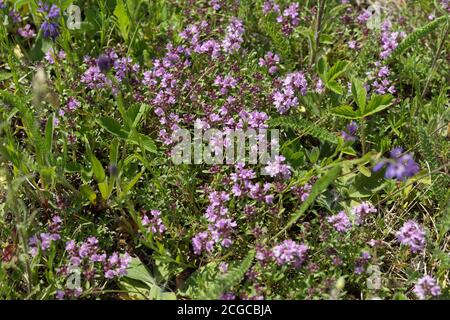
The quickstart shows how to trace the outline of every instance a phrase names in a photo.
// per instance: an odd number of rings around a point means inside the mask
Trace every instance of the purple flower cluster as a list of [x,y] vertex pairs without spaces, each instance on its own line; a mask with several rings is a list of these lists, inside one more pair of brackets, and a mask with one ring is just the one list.
[[294,28],[298,26],[300,23],[299,12],[298,14],[299,4],[297,3],[292,3],[289,7],[284,10],[282,14],[280,14],[277,18],[277,22],[281,24],[282,26],[282,31],[285,35],[289,35],[293,32]]
[[72,112],[79,108],[81,104],[76,98],[70,97],[69,97],[67,102],[66,109],[67,111]]
[[97,89],[108,88],[112,87],[112,81],[105,75],[97,64],[95,60],[89,57],[85,57],[84,61],[88,64],[87,70],[81,75],[80,82],[86,85],[90,89]]
[[237,84],[237,80],[231,76],[230,75],[224,76],[218,75],[215,80],[214,84],[219,87],[220,95],[224,95],[228,94],[230,89],[235,88]]
[[381,59],[386,59],[391,53],[398,45],[398,41],[406,36],[404,32],[395,32],[391,31],[392,25],[390,21],[389,20],[385,20],[382,25],[381,30],[382,30],[380,42],[381,41],[382,52],[381,50],[380,55]]
[[368,216],[372,213],[376,213],[378,211],[377,210],[373,205],[368,202],[362,202],[361,204],[352,208],[351,211],[355,216],[355,224],[358,225],[362,225]]
[[61,50],[57,53],[55,52],[53,48],[49,48],[45,54],[44,58],[45,58],[50,65],[55,64],[56,60],[55,59],[62,61],[66,58],[66,53],[62,50]]
[[271,12],[280,13],[281,11],[279,5],[273,0],[267,0],[263,3],[263,7],[262,9],[264,14],[268,14]]
[[[150,212],[144,212],[144,215],[142,219],[142,225],[148,227],[148,232],[161,235],[166,231],[166,228],[161,218],[161,211],[157,210],[150,210]],[[151,214],[152,218],[148,218],[149,214]]]
[[370,18],[372,17],[372,13],[368,10],[365,10],[357,16],[357,22],[361,25],[365,25]]
[[299,102],[295,92],[299,92],[302,95],[306,95],[308,84],[305,76],[303,72],[296,72],[287,74],[282,80],[282,87],[280,90],[276,90],[273,95],[274,104],[279,113],[283,114],[293,107],[297,107],[299,104]]
[[200,232],[192,238],[192,243],[195,254],[199,255],[205,250],[210,254],[213,250],[215,244],[219,244],[223,247],[228,248],[233,243],[230,237],[234,229],[238,224],[228,216],[228,209],[225,204],[230,200],[230,196],[227,192],[212,191],[209,195],[209,204],[204,215],[207,220],[208,220],[209,224],[207,231]]
[[359,274],[363,273],[366,265],[367,265],[371,258],[371,255],[367,252],[362,252],[361,256],[360,257],[356,259],[355,266],[355,274],[359,275]]
[[30,255],[34,257],[39,253],[39,249],[43,252],[50,248],[52,242],[57,241],[61,239],[60,232],[62,225],[62,219],[58,215],[54,215],[51,219],[50,223],[48,227],[48,232],[42,233],[35,235],[30,238],[28,243]]
[[402,181],[404,181],[418,173],[420,169],[416,162],[413,159],[411,154],[402,154],[403,150],[402,148],[394,148],[390,153],[391,159],[382,159],[373,169],[374,173],[380,170],[385,166],[387,166],[385,177],[389,179],[396,179]]
[[268,73],[271,75],[275,74],[278,70],[278,65],[280,61],[280,56],[269,51],[265,54],[264,58],[260,58],[259,61],[259,66],[268,68]]
[[356,141],[357,138],[356,135],[358,129],[358,125],[353,121],[352,121],[346,126],[346,130],[341,131],[341,134],[345,141],[349,142]]
[[93,278],[96,272],[95,263],[100,263],[102,267],[104,277],[109,279],[120,276],[126,275],[127,271],[126,270],[132,258],[126,253],[121,256],[116,252],[114,252],[108,257],[106,253],[101,252],[98,245],[98,241],[96,237],[89,237],[78,246],[73,239],[66,243],[66,250],[69,254],[69,265],[61,269],[59,273],[63,274],[67,273],[67,267],[79,267],[84,266],[86,279],[90,279]]
[[395,94],[396,90],[395,86],[393,86],[389,76],[391,72],[388,66],[382,64],[377,60],[374,65],[378,68],[373,72],[369,72],[367,73],[369,81],[371,81],[370,87],[378,94],[384,94],[388,93]]
[[397,240],[403,245],[410,246],[411,252],[415,253],[416,252],[420,252],[424,250],[426,245],[425,232],[421,226],[417,222],[410,220],[406,222],[396,234]]
[[8,15],[11,19],[13,24],[16,24],[21,22],[22,20],[22,18],[19,12],[15,10],[11,10]]
[[[255,172],[251,169],[246,169],[243,163],[237,163],[235,167],[235,172],[230,175],[231,192],[234,196],[239,197],[248,197],[267,204],[272,204],[274,197],[270,192],[272,185],[269,183],[264,183],[263,185],[259,182],[251,182],[252,179],[256,178]],[[252,212],[251,208],[247,206],[247,211]]]
[[18,29],[18,31],[19,35],[25,38],[32,38],[36,36],[34,29],[32,29],[30,24],[26,24],[25,26]]
[[347,215],[344,211],[340,211],[338,214],[331,216],[327,218],[327,222],[331,224],[335,230],[342,233],[346,232],[351,229],[352,225],[351,221]]
[[443,9],[450,13],[450,0],[441,0],[440,3]]
[[232,16],[230,23],[226,29],[226,34],[222,44],[223,50],[227,53],[231,53],[235,52],[239,50],[243,41],[243,35],[245,30],[244,29],[242,21]]
[[104,263],[104,274],[105,278],[109,279],[113,279],[113,278],[122,276],[127,275],[127,269],[131,261],[131,257],[128,253],[124,253],[124,254],[120,256],[117,252],[114,252]]
[[272,249],[272,253],[275,260],[278,265],[292,265],[296,268],[299,268],[306,259],[307,258],[306,254],[308,250],[308,246],[304,244],[298,244],[292,240],[289,239],[284,241],[280,244],[276,246]]
[[294,194],[303,202],[309,197],[312,188],[312,184],[308,183],[304,184],[306,185],[300,186],[292,186],[291,189]]
[[283,162],[286,160],[284,156],[280,155],[275,157],[273,160],[269,160],[264,168],[265,172],[271,177],[280,177],[284,179],[286,179],[290,178],[291,174],[291,167]]
[[[103,275],[104,278],[111,279],[123,276],[127,274],[127,269],[131,261],[131,257],[127,252],[120,256],[118,252],[114,252],[109,256],[105,253],[101,252],[98,245],[98,241],[96,237],[89,237],[78,246],[74,240],[67,241],[65,248],[69,255],[68,260],[68,264],[63,266],[57,270],[60,276],[67,276],[75,269],[82,271],[84,279],[88,281],[94,279],[96,275]],[[58,299],[62,299],[65,297],[79,297],[83,291],[81,287],[80,288],[68,289],[64,291],[60,290],[57,291],[56,295]]]
[[58,21],[60,14],[60,9],[57,5],[53,4],[49,8],[49,4],[45,4],[40,1],[38,5],[38,12],[45,14],[44,21],[41,26],[41,29],[45,38],[50,38],[54,40],[58,37],[59,33],[59,25]]
[[419,299],[424,300],[429,297],[439,296],[441,293],[441,289],[439,285],[436,280],[432,277],[428,275],[424,276],[418,280],[413,290]]

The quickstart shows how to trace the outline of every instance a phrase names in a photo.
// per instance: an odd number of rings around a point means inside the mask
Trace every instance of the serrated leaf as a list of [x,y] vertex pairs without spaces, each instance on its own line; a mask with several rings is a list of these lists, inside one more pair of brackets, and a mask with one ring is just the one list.
[[358,111],[353,110],[353,108],[349,105],[343,105],[332,109],[331,112],[336,115],[349,119],[356,119],[360,118]]
[[122,127],[118,121],[110,117],[102,117],[97,120],[97,121],[102,128],[103,128],[112,134],[121,138],[126,139],[128,138],[128,132]]
[[385,95],[372,95],[372,96],[363,115],[365,117],[374,114],[383,110],[387,108],[391,105],[393,98],[393,96],[389,94]]
[[119,30],[121,35],[124,39],[126,41],[128,40],[128,36],[131,24],[131,23],[125,4],[122,0],[117,0],[116,5],[116,6],[113,13],[116,18],[116,25]]
[[364,114],[366,103],[367,96],[367,92],[363,84],[359,79],[353,77],[352,82],[352,92],[354,99],[356,102],[359,108],[361,114]]
[[325,86],[329,89],[337,94],[341,95],[343,94],[343,90],[342,86],[336,81],[333,80],[326,82]]
[[348,65],[348,63],[347,61],[339,60],[327,71],[326,76],[326,82],[329,82],[335,79],[341,75],[345,72]]

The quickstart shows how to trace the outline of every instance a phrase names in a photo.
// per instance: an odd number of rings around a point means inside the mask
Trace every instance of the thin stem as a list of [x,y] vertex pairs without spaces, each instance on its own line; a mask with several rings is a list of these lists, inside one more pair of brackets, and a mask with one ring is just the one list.
[[319,1],[316,20],[316,25],[314,37],[314,45],[312,49],[309,65],[310,68],[315,61],[315,60],[319,45],[320,33],[323,15],[324,12],[325,0],[319,0]]
[[438,48],[435,55],[433,59],[432,67],[430,71],[430,73],[428,77],[424,88],[421,95],[421,98],[423,98],[426,92],[429,85],[429,83],[436,67],[438,58],[443,47],[446,39],[448,35],[449,31],[449,25],[447,22],[447,27],[444,35],[442,38]]
[[366,133],[365,131],[366,127],[366,123],[364,118],[362,118],[361,121],[360,131],[361,139],[362,151],[362,155],[365,155],[366,153]]

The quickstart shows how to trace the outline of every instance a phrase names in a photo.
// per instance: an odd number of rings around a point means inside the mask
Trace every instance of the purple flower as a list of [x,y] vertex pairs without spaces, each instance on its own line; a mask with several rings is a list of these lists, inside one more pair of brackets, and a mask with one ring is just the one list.
[[235,300],[236,298],[236,296],[232,293],[225,293],[221,295],[219,299],[222,300]]
[[396,179],[402,181],[404,181],[418,173],[420,169],[416,162],[413,159],[411,154],[402,154],[403,150],[402,148],[394,148],[390,153],[391,159],[382,159],[373,169],[374,173],[380,170],[387,165],[387,168],[385,173],[385,177],[389,179]]
[[53,3],[47,15],[47,19],[55,19],[59,18],[60,10],[60,8],[54,4]]
[[355,265],[355,274],[361,274],[364,270],[364,268],[370,260],[371,258],[370,254],[367,252],[363,252],[360,257],[356,260]]
[[272,253],[274,258],[278,265],[292,265],[296,268],[300,267],[306,258],[306,254],[308,249],[307,245],[303,244],[298,244],[292,240],[289,239],[284,241],[280,244],[276,246],[272,249]]
[[22,21],[22,18],[19,12],[14,10],[11,10],[9,13],[9,17],[11,17],[12,21],[14,24],[18,23]]
[[423,251],[426,245],[425,232],[421,226],[416,222],[412,220],[408,220],[410,221],[405,222],[401,229],[396,233],[397,240],[403,245],[408,245],[413,253]]
[[43,34],[45,38],[50,38],[53,40],[54,40],[58,37],[59,33],[59,27],[58,23],[54,22],[52,22],[44,21],[44,22],[41,26],[41,30],[43,30]]
[[362,25],[363,24],[364,24],[369,20],[372,15],[370,11],[366,10],[364,10],[357,18],[358,23]]
[[423,300],[427,298],[428,297],[439,296],[441,293],[441,289],[439,285],[436,280],[432,277],[428,275],[424,276],[418,280],[413,290],[419,299]]
[[81,103],[76,99],[72,97],[69,97],[68,99],[67,106],[67,110],[71,112],[72,112],[80,107]]
[[266,0],[263,5],[263,7],[262,9],[264,14],[267,14],[271,12],[280,13],[280,8],[278,4],[276,4],[274,0]]
[[286,160],[284,156],[275,156],[275,160],[268,161],[266,166],[264,169],[266,174],[267,174],[272,177],[275,177],[280,176],[285,179],[289,178],[291,174],[290,170],[292,168],[291,167],[283,162]]
[[161,214],[161,211],[157,210],[150,210],[150,214],[152,215],[152,218],[149,218],[147,213],[145,213],[141,221],[143,226],[148,226],[148,227],[147,231],[156,234],[162,235],[166,230],[166,228],[161,218],[160,219]]
[[226,35],[222,43],[223,50],[227,53],[232,53],[238,50],[242,44],[243,40],[244,29],[242,21],[232,16],[230,23],[226,29]]
[[210,0],[209,3],[209,4],[213,9],[217,11],[221,9],[222,3],[221,5],[221,0]]
[[222,262],[219,264],[219,268],[220,272],[225,273],[228,271],[228,263],[224,262]]
[[280,60],[280,57],[276,54],[273,53],[269,51],[265,54],[264,58],[260,58],[259,61],[259,66],[268,68],[268,71],[270,75],[272,75],[278,71],[278,67],[277,66]]
[[286,35],[288,35],[292,33],[294,28],[298,26],[300,22],[298,11],[299,7],[299,3],[292,3],[289,7],[284,10],[282,15],[277,16],[277,22],[281,23],[282,25],[282,32]]
[[36,36],[36,34],[34,30],[32,29],[30,24],[26,24],[25,27],[21,28],[18,29],[18,31],[19,35],[25,38],[32,38]]
[[312,187],[313,186],[309,183],[306,183],[305,185],[298,187],[300,186],[292,186],[291,189],[296,196],[303,202],[304,201],[309,197]]
[[61,290],[57,290],[56,294],[56,298],[59,300],[63,300],[65,296],[65,292]]
[[301,95],[306,95],[307,89],[308,84],[305,76],[303,72],[295,72],[289,74],[285,76],[282,80],[283,87],[279,90],[275,91],[273,95],[274,104],[279,113],[283,114],[293,107],[297,107],[299,103],[298,99],[296,96],[296,91],[299,91]]
[[330,223],[336,231],[343,233],[346,232],[351,229],[352,225],[351,222],[348,217],[344,211],[340,211],[338,214],[331,216],[327,218],[328,223]]
[[352,40],[348,42],[348,47],[351,49],[357,49],[358,47],[358,43],[356,41]]
[[373,205],[368,202],[364,202],[359,205],[352,208],[352,212],[356,217],[356,222],[355,220],[356,225],[360,225],[363,224],[367,217],[370,213],[376,213],[377,211],[375,207],[373,207]]
[[345,141],[349,142],[354,141],[357,139],[356,136],[355,136],[358,129],[358,125],[353,121],[352,121],[346,126],[346,130],[342,130],[341,134]]

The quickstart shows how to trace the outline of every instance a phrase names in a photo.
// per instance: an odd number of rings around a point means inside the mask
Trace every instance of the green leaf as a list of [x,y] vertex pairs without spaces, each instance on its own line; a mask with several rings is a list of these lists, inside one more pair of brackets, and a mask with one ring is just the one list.
[[48,156],[52,152],[53,136],[54,128],[54,124],[53,120],[54,116],[52,115],[48,118],[45,130],[45,147],[44,154]]
[[129,134],[128,133],[119,123],[119,122],[114,119],[110,117],[102,117],[97,120],[97,121],[102,128],[103,128],[112,134],[121,138],[126,139],[127,139]]
[[318,61],[317,68],[318,74],[322,76],[323,80],[327,80],[325,78],[325,75],[327,71],[328,66],[327,65],[327,61],[325,56],[321,56],[319,60]]
[[164,291],[164,289],[159,286],[156,280],[142,262],[137,258],[132,258],[132,259],[127,269],[127,274],[119,282],[119,286],[122,287],[131,298],[143,300],[145,299],[158,300],[176,300],[176,295],[172,292]]
[[350,105],[343,105],[332,109],[331,112],[336,115],[349,119],[356,119],[360,118],[359,112],[354,110],[353,109]]
[[109,185],[107,181],[102,181],[104,182],[98,183],[98,187],[103,199],[107,201],[110,195],[110,192]]
[[449,23],[449,15],[444,15],[436,19],[435,19],[424,26],[415,30],[406,37],[394,50],[388,57],[388,62],[390,62],[402,54],[408,49],[415,45],[420,43],[420,39],[426,36],[432,32],[441,25],[445,23]]
[[117,0],[115,9],[113,13],[116,19],[116,25],[119,30],[121,35],[126,42],[127,42],[131,24],[125,4],[122,0]]
[[89,185],[85,184],[81,186],[80,189],[81,194],[85,196],[91,203],[95,203],[95,201],[97,196],[96,194]]
[[309,135],[317,138],[322,141],[326,141],[334,144],[338,144],[338,140],[335,134],[320,126],[308,120],[300,118],[297,116],[284,116],[280,117],[272,117],[269,121],[269,125],[276,127],[289,128],[299,132],[304,135]]
[[110,152],[110,163],[113,164],[117,165],[118,161],[119,146],[119,142],[118,139],[113,139],[112,143],[111,141]]
[[119,196],[120,198],[124,197],[127,193],[127,192],[131,190],[134,185],[138,182],[144,171],[144,169],[137,174],[135,176],[132,180],[125,185],[122,191]]
[[231,262],[227,272],[223,274],[219,271],[217,262],[212,262],[194,272],[186,282],[184,283],[180,293],[193,299],[211,300],[218,299],[220,295],[226,292],[241,282],[245,274],[252,264],[255,254],[255,250],[250,250],[244,259],[240,262]]
[[156,153],[157,152],[157,148],[155,142],[148,136],[138,133],[130,137],[129,141],[140,146],[147,151],[152,153]]
[[367,106],[366,112],[362,116],[366,117],[370,115],[381,111],[385,109],[391,105],[393,98],[393,96],[389,94],[385,95],[372,95],[372,96]]
[[341,85],[336,81],[332,80],[325,83],[325,86],[329,89],[337,94],[342,95],[343,93],[343,89]]
[[99,160],[94,156],[96,155],[91,154],[90,158],[94,175],[94,176],[98,182],[103,182],[105,179],[105,172],[102,165]]
[[335,79],[341,75],[345,72],[348,65],[348,62],[346,61],[339,60],[328,70],[326,74],[326,78],[327,82],[331,81]]
[[341,171],[341,165],[336,165],[323,176],[314,184],[308,197],[301,205],[298,211],[293,214],[293,215],[285,227],[274,236],[277,237],[282,234],[286,231],[293,225],[297,222],[297,221],[306,211],[314,202],[317,197],[324,191],[328,188],[328,187],[339,175]]
[[360,112],[360,114],[364,114],[365,106],[366,106],[367,92],[363,84],[359,79],[353,77],[352,82],[352,92],[354,99],[356,102],[359,108]]

